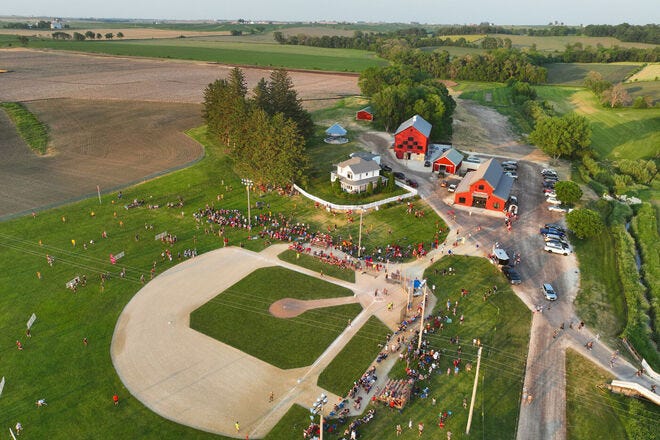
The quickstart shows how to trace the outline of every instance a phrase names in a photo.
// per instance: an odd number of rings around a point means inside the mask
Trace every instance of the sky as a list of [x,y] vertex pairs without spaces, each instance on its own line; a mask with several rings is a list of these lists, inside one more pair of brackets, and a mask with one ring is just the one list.
[[31,0],[19,2],[5,2],[0,11],[2,15],[57,17],[134,18],[185,20],[229,20],[241,18],[249,20],[298,21],[327,21],[414,22],[430,24],[465,24],[489,22],[501,25],[543,25],[556,21],[569,25],[592,24],[615,24],[626,22],[633,24],[659,23],[660,19],[660,3],[656,0],[552,0],[332,0],[177,0]]

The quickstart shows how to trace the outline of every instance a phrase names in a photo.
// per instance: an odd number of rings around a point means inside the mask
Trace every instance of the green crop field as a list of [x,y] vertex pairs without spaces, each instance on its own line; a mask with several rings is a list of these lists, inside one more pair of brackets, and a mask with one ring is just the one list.
[[651,104],[655,106],[660,102],[660,81],[638,81],[634,82],[625,83],[625,88],[633,100],[637,97],[641,96],[642,97],[647,98],[647,97],[651,100]]
[[653,48],[657,46],[652,44],[632,42],[624,42],[612,37],[565,36],[549,36],[547,37],[520,35],[493,34],[492,36],[503,38],[511,38],[513,47],[522,48],[526,48],[535,45],[538,50],[543,51],[561,51],[565,50],[567,44],[581,43],[584,47],[589,46],[597,47],[599,44],[605,47],[619,46],[624,47]]
[[378,59],[372,52],[348,49],[333,49],[302,46],[279,45],[274,42],[270,43],[241,42],[196,37],[190,38],[116,41],[70,41],[30,40],[29,47],[77,51],[126,56],[136,56],[193,60],[231,64],[332,71],[359,72],[368,67],[388,64],[385,60]]
[[557,63],[543,66],[548,70],[548,75],[547,80],[548,84],[582,86],[587,75],[591,71],[600,73],[604,79],[612,83],[616,83],[621,82],[628,78],[633,72],[641,66],[641,63],[613,63],[609,64],[597,63]]
[[660,63],[650,63],[645,65],[641,70],[629,78],[629,81],[658,81],[660,78]]

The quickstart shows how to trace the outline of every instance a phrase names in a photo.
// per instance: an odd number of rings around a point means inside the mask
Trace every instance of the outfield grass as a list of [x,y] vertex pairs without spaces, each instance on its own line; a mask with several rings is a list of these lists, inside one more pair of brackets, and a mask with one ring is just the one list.
[[377,317],[371,316],[355,335],[319,376],[317,385],[339,396],[346,396],[354,384],[365,372],[376,358],[381,349],[378,344],[384,344],[387,334],[391,331]]
[[[459,300],[458,315],[465,314],[465,323],[459,326],[457,317],[449,313],[454,322],[446,324],[444,332],[429,336],[431,347],[442,352],[439,362],[439,374],[433,374],[428,380],[418,385],[422,388],[429,386],[430,392],[428,399],[415,398],[400,412],[377,406],[374,420],[358,428],[360,439],[396,440],[395,426],[400,423],[404,428],[404,437],[417,437],[416,428],[418,422],[423,422],[426,426],[424,437],[444,439],[446,430],[451,430],[454,435],[451,439],[483,438],[513,438],[516,430],[531,317],[529,311],[511,290],[506,280],[496,268],[484,259],[472,257],[454,256],[443,258],[424,272],[431,285],[435,284],[438,304],[433,313],[445,312],[446,299]],[[470,436],[464,435],[468,411],[462,408],[463,397],[470,399],[475,371],[461,373],[447,377],[444,373],[456,356],[457,345],[450,344],[449,337],[461,337],[462,365],[470,361],[476,369],[476,348],[471,345],[472,338],[480,338],[484,346],[474,417]],[[448,419],[444,432],[437,427],[438,413],[449,410],[454,414]],[[397,362],[389,377],[405,378],[405,362]],[[481,294],[496,283],[499,292],[484,302]],[[452,266],[456,271],[456,275],[442,277],[442,269]],[[467,288],[471,293],[465,298],[460,297],[460,288]],[[409,420],[413,421],[415,430],[411,432],[406,428]],[[338,435],[323,435],[326,439],[335,440],[342,437]],[[438,399],[436,405],[432,406],[431,397]]]
[[643,64],[639,63],[611,63],[607,64],[601,63],[557,63],[543,66],[548,70],[547,83],[550,84],[561,85],[584,86],[584,80],[589,72],[593,71],[601,74],[604,79],[614,84],[625,80]]
[[29,46],[35,48],[46,48],[60,50],[67,50],[125,56],[135,56],[192,60],[231,64],[332,71],[360,72],[368,67],[386,65],[387,61],[379,59],[371,52],[349,49],[333,49],[302,46],[282,45],[271,43],[238,42],[203,38],[184,38],[180,39],[165,39],[118,41],[72,41],[30,40]]
[[282,369],[296,368],[312,364],[345,328],[347,320],[355,318],[362,309],[358,303],[328,308],[309,310],[296,317],[288,319],[277,318],[270,314],[269,307],[273,302],[285,298],[307,300],[353,296],[353,291],[310,276],[279,267],[259,268],[190,314],[190,327]]
[[283,261],[309,269],[319,273],[323,272],[325,275],[353,283],[355,282],[355,270],[348,268],[343,268],[325,263],[318,258],[304,254],[299,254],[298,252],[291,250],[287,250],[277,256]]
[[8,102],[1,102],[0,107],[4,109],[9,117],[15,125],[20,136],[34,152],[42,155],[46,153],[49,139],[48,128],[45,124],[38,120],[35,115],[28,110],[23,104]]

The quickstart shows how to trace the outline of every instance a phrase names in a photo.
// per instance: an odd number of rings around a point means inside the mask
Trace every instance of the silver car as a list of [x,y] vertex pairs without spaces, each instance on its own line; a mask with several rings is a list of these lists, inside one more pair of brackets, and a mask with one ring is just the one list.
[[553,301],[557,300],[557,295],[553,288],[551,284],[545,282],[542,286],[543,293],[546,300]]

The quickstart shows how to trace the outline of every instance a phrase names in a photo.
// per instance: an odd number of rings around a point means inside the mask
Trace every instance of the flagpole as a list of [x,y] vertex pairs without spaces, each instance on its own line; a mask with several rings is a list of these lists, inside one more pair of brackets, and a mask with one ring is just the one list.
[[101,203],[100,187],[101,186],[97,185],[97,192],[99,203],[100,205]]

